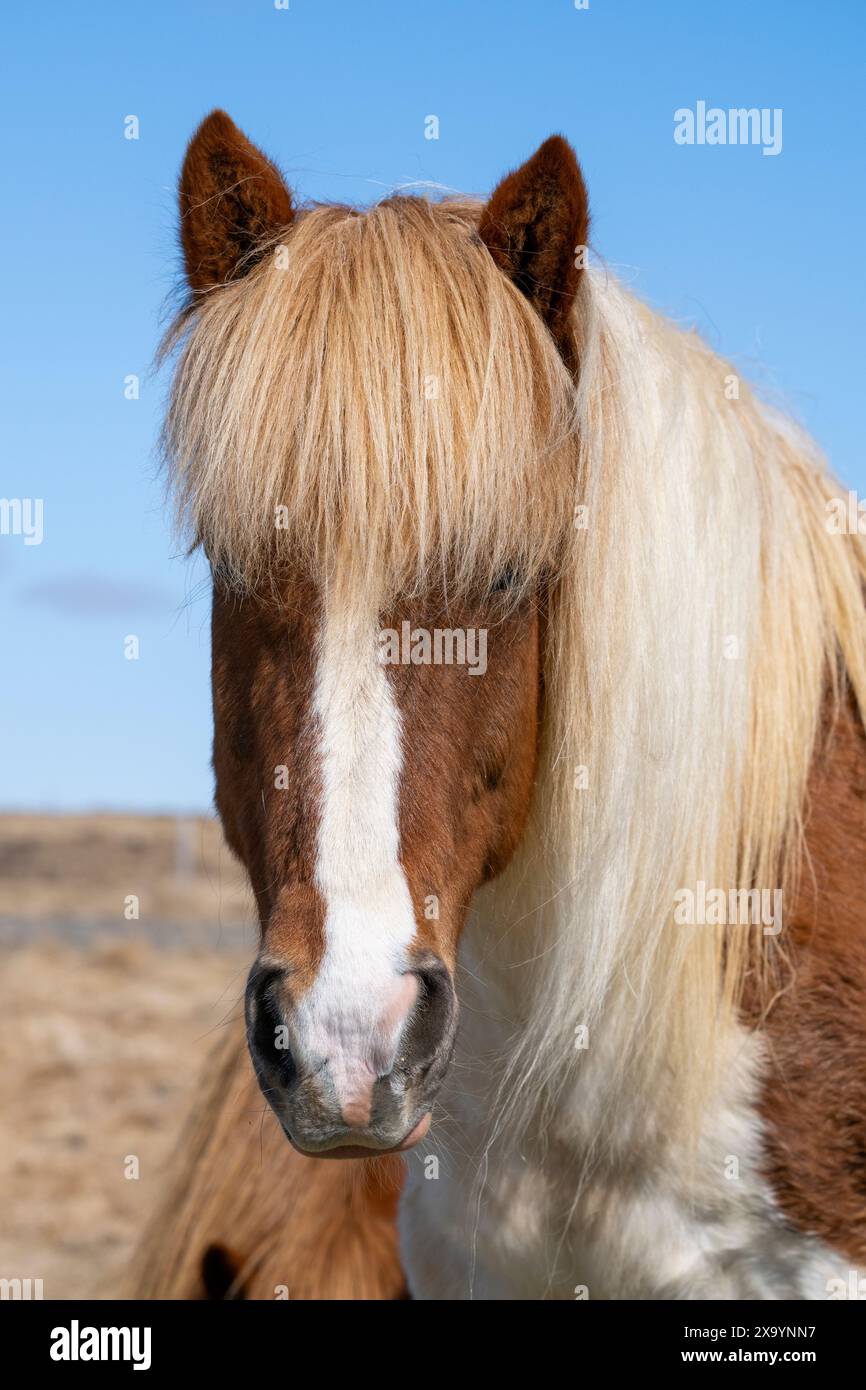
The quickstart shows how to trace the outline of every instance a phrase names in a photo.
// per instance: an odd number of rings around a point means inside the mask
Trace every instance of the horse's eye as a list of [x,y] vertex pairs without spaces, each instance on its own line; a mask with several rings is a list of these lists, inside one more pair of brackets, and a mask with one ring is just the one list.
[[517,580],[517,575],[513,569],[507,568],[498,575],[491,589],[491,593],[501,593],[506,592],[515,587]]

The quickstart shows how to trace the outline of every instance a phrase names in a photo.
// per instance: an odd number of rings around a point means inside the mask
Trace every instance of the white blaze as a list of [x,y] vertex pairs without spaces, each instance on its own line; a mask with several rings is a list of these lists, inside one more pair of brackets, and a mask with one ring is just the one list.
[[325,952],[314,984],[300,1002],[297,1021],[298,1040],[310,1060],[326,1059],[347,1121],[364,1123],[375,1078],[390,1071],[405,1017],[417,994],[416,977],[406,974],[407,949],[415,933],[414,911],[406,878],[399,860],[399,794],[402,765],[401,721],[394,695],[378,656],[377,622],[350,615],[349,606],[326,601],[320,636],[313,705],[318,724],[322,787],[315,880],[326,907]]

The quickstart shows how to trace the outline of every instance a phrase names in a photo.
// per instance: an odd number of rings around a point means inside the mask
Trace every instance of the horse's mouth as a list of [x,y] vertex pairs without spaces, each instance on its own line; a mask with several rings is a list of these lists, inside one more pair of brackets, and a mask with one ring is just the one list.
[[287,1127],[283,1125],[284,1132],[295,1150],[308,1158],[353,1159],[370,1159],[386,1155],[406,1152],[410,1150],[426,1136],[429,1130],[431,1119],[431,1112],[427,1111],[398,1144],[381,1148],[373,1143],[344,1143],[340,1141],[318,1150],[311,1150],[304,1147],[294,1139]]

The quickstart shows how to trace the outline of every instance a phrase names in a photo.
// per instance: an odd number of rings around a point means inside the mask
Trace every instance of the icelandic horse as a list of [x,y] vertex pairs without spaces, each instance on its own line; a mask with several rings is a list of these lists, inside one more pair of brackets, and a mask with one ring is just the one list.
[[[571,146],[552,136],[483,203],[392,195],[368,209],[297,204],[275,165],[217,110],[192,137],[180,180],[181,237],[190,296],[168,338],[177,358],[163,441],[180,517],[211,562],[215,799],[229,845],[247,868],[262,933],[245,994],[247,1062],[239,1029],[227,1034],[208,1069],[162,1205],[143,1244],[136,1296],[469,1299],[839,1298],[866,1267],[866,748],[866,550],[857,525],[842,524],[837,486],[814,446],[696,337],[653,313],[587,257],[588,195]],[[485,634],[486,660],[470,662],[468,638]],[[262,1134],[255,1076],[273,1113]]]

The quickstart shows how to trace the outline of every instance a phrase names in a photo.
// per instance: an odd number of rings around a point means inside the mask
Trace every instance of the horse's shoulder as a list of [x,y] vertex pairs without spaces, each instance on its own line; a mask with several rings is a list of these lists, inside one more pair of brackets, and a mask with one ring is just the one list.
[[817,1235],[854,1262],[866,1260],[866,764],[866,733],[859,713],[849,702],[838,714],[828,715],[812,768],[804,813],[805,853],[798,888],[791,904],[785,903],[785,924],[779,942],[785,962],[775,983],[761,1027],[768,1058],[761,1108],[767,1131],[769,1176],[779,1203],[794,1224]]

